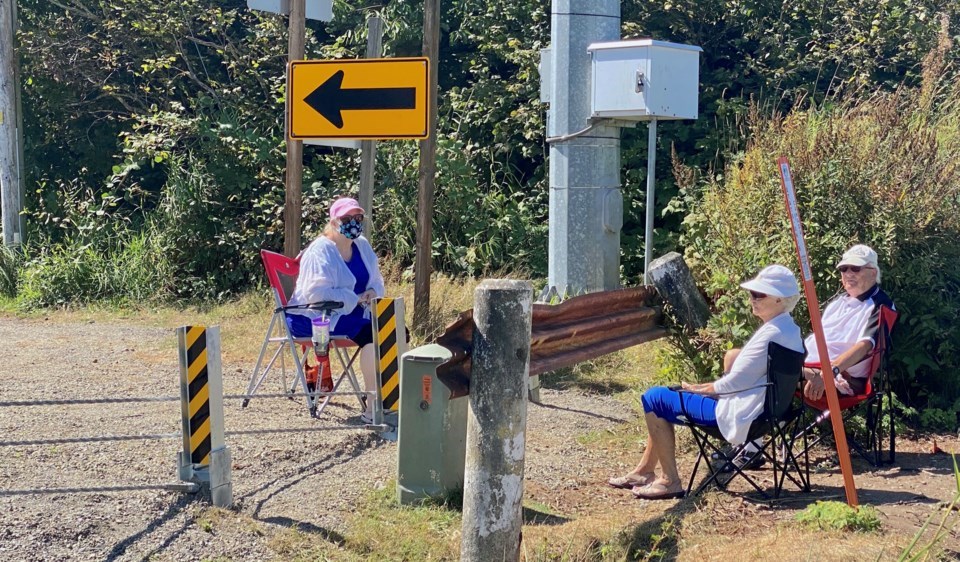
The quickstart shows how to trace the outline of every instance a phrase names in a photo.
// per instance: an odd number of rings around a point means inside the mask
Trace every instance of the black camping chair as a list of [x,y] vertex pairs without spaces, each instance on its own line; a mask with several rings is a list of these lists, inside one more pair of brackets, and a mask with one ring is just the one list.
[[[773,465],[774,498],[779,498],[785,479],[790,479],[801,491],[809,492],[810,488],[807,465],[806,446],[803,447],[804,468],[793,451],[794,440],[798,437],[805,438],[805,433],[795,431],[803,411],[803,405],[793,399],[801,377],[805,353],[795,351],[771,342],[768,346],[768,382],[753,388],[766,387],[764,412],[752,423],[748,434],[747,442],[763,439],[756,455],[761,455]],[[721,449],[725,442],[718,428],[703,426],[692,422],[684,409],[682,418],[690,429],[698,446],[699,453],[686,490],[688,497],[702,463],[708,468],[709,474],[693,494],[699,494],[712,483],[724,491],[735,477],[741,476],[766,499],[770,497],[754,478],[732,461],[743,451],[747,443],[734,447],[731,452],[726,453]],[[722,460],[719,467],[710,463],[711,456]]]

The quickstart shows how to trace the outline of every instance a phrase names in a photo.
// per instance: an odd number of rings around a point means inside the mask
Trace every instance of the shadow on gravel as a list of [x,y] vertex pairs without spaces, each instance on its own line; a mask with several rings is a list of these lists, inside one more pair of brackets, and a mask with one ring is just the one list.
[[583,375],[595,369],[586,363],[578,365],[578,372],[570,367],[558,369],[541,375],[540,383],[543,388],[555,390],[566,390],[572,388],[576,388],[591,394],[611,395],[629,390],[631,387],[619,381],[609,379],[593,380]]
[[259,520],[263,522],[295,529],[303,532],[317,535],[325,541],[333,543],[339,546],[345,546],[346,540],[343,535],[335,531],[320,527],[311,523],[296,520],[286,517],[271,517]]
[[386,442],[373,433],[359,436],[355,441],[349,443],[350,449],[332,451],[315,461],[297,468],[296,473],[282,476],[267,482],[243,495],[240,500],[251,498],[275,486],[265,497],[257,500],[251,515],[255,520],[297,529],[308,532],[317,534],[326,540],[342,546],[345,541],[344,537],[334,531],[317,526],[309,522],[298,521],[287,517],[274,517],[262,518],[260,512],[264,505],[273,498],[309,477],[314,476],[323,471],[345,463],[360,456],[369,450],[383,446]]
[[574,519],[548,513],[527,507],[523,507],[522,512],[522,516],[523,524],[528,525],[560,525],[571,521]]
[[[914,504],[934,504],[941,503],[939,499],[915,492],[888,490],[864,487],[857,485],[857,494],[860,504],[868,504],[876,506]],[[824,486],[814,484],[812,492],[808,494],[796,493],[796,501],[800,501],[804,498],[808,499],[807,503],[812,504],[819,500],[832,500],[845,501],[845,492],[840,475],[836,477],[840,481],[837,486]]]
[[309,477],[313,476],[322,471],[345,463],[360,456],[368,450],[382,446],[386,443],[373,433],[359,436],[348,451],[334,450],[317,460],[297,468],[295,474],[283,475],[265,483],[241,496],[241,501],[254,496],[275,485],[280,484],[265,497],[257,501],[252,516],[259,521],[259,513],[264,504],[277,495]]
[[[142,538],[148,535],[182,512],[186,507],[195,502],[196,495],[181,494],[177,500],[168,507],[167,511],[152,521],[142,530],[124,539],[115,545],[104,559],[109,562],[115,560],[124,555],[129,548]],[[148,560],[156,554],[162,551],[186,530],[193,521],[189,517],[181,528],[170,534],[167,539],[142,557],[142,560]]]
[[622,535],[621,542],[625,549],[627,560],[654,560],[668,562],[673,562],[677,559],[679,552],[678,530],[681,522],[686,515],[697,510],[696,498],[686,498],[676,502],[661,514],[639,524],[631,530]]
[[896,463],[892,465],[886,464],[876,469],[857,457],[854,463],[855,470],[865,471],[874,476],[886,478],[908,477],[914,476],[921,471],[936,475],[950,475],[954,473],[952,456],[944,453],[940,454],[905,452],[896,452]]
[[547,409],[560,410],[580,414],[591,417],[601,419],[620,424],[630,420],[626,419],[609,416],[590,411],[564,407],[544,403],[538,404],[530,403],[528,407],[541,407]]

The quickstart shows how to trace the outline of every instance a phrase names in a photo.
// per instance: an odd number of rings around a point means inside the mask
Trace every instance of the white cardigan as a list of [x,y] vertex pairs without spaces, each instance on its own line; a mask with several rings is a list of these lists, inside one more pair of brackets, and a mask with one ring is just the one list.
[[[358,296],[354,291],[356,277],[352,274],[333,241],[322,234],[304,250],[300,258],[300,270],[295,289],[288,303],[294,305],[313,303],[326,300],[343,302],[343,308],[334,311],[331,317],[331,330],[335,330],[339,316],[351,313],[358,304]],[[385,295],[384,281],[380,272],[377,258],[368,240],[361,236],[353,241],[369,274],[369,279],[366,289],[374,289],[378,298]],[[287,313],[304,315],[312,318],[320,315],[320,311],[308,310],[291,310]],[[366,310],[364,316],[369,318],[369,310]]]
[[717,397],[716,415],[719,428],[725,439],[736,446],[746,441],[750,425],[763,412],[766,387],[744,390],[767,383],[767,359],[768,343],[774,342],[795,351],[802,352],[804,348],[800,329],[795,323],[789,313],[782,313],[762,325],[744,346],[731,367],[730,371],[713,383],[716,393],[736,392],[736,394],[722,394]]

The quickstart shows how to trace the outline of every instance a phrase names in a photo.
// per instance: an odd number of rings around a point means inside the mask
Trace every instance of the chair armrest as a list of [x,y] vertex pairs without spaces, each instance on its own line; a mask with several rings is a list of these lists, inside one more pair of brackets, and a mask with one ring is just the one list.
[[[773,385],[772,381],[743,389],[727,392],[718,392],[712,393],[708,396],[718,396],[739,394],[751,390],[768,387]],[[683,389],[678,385],[673,385],[668,387],[670,390],[674,390],[680,393],[698,394]]]
[[[751,390],[773,386],[773,382],[767,382],[762,384],[747,388],[729,392],[713,393],[708,396],[719,396],[739,394]],[[695,393],[685,390],[679,385],[671,385],[666,388],[677,392],[681,395],[685,393],[694,394],[698,394],[700,393]],[[680,402],[682,415],[687,419],[689,419],[686,409],[685,403],[681,397]]]
[[317,310],[327,312],[342,308],[344,303],[340,301],[319,301],[319,302],[296,305],[289,305],[276,308],[274,312],[293,310],[297,309],[312,310]]

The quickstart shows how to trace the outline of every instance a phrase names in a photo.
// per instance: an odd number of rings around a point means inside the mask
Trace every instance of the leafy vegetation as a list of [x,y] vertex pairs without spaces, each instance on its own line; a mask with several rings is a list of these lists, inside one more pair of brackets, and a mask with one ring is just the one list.
[[[958,331],[948,326],[957,306],[953,272],[956,198],[957,93],[948,85],[959,56],[951,44],[960,24],[960,4],[941,0],[797,1],[784,6],[755,0],[625,0],[621,6],[623,38],[646,36],[702,46],[700,120],[661,124],[658,191],[655,253],[684,248],[711,295],[717,314],[703,340],[683,344],[697,352],[742,340],[753,328],[732,287],[768,259],[793,263],[777,197],[771,157],[783,153],[792,156],[820,291],[837,286],[829,261],[851,240],[872,243],[880,251],[888,286],[904,313],[894,357],[905,403],[925,402],[953,413],[960,384],[948,367],[956,364]],[[287,42],[284,17],[247,10],[244,0],[57,0],[20,0],[19,50],[23,82],[29,231],[22,258],[0,261],[0,288],[26,308],[105,299],[111,302],[183,299],[220,299],[262,284],[258,250],[282,247],[284,63]],[[474,276],[491,271],[521,271],[538,278],[546,273],[548,190],[545,108],[539,101],[538,53],[550,43],[548,1],[460,0],[443,3],[440,61],[440,117],[433,255],[435,266],[448,274]],[[335,0],[332,22],[308,22],[307,58],[359,58],[366,47],[365,17],[375,12],[385,20],[385,56],[420,55],[423,13],[420,2]],[[383,142],[379,149],[373,242],[407,276],[414,258],[417,147],[411,142]],[[627,285],[638,281],[643,264],[647,134],[643,127],[622,133],[622,178],[625,214],[622,235],[622,278]],[[307,146],[304,158],[304,240],[317,236],[331,198],[356,191],[360,158],[352,152]],[[673,368],[703,376],[715,369],[718,353],[702,354],[693,369],[677,359]]]
[[[960,172],[955,163],[960,150],[960,92],[941,58],[926,61],[924,87],[876,94],[856,102],[813,104],[784,116],[762,117],[757,106],[747,125],[753,130],[750,146],[718,176],[705,176],[679,163],[675,168],[682,192],[672,209],[684,216],[681,240],[689,264],[700,278],[716,312],[705,331],[673,353],[667,367],[677,372],[696,371],[701,377],[717,375],[723,350],[748,338],[756,324],[737,284],[771,262],[794,266],[796,259],[788,219],[783,209],[776,157],[789,154],[812,272],[820,303],[826,302],[841,286],[835,263],[846,248],[855,243],[867,243],[879,252],[883,286],[895,301],[902,318],[894,331],[893,380],[900,399],[907,404],[928,403],[932,406],[952,410],[960,393],[960,381],[949,366],[960,364],[960,335],[951,319],[960,311],[960,301],[953,297],[960,278],[954,264],[960,256],[960,221]],[[802,305],[795,314],[801,327],[809,325]]]
[[840,531],[871,532],[879,531],[881,525],[878,509],[868,505],[862,505],[857,508],[851,507],[847,503],[836,501],[818,501],[796,515],[796,520],[801,524],[818,529]]

